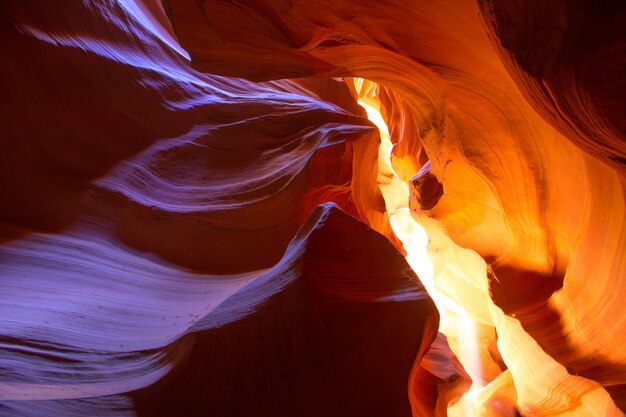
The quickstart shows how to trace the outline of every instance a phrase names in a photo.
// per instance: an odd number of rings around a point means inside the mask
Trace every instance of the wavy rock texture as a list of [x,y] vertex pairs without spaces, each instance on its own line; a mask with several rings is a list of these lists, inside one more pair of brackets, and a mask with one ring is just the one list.
[[[392,416],[411,415],[407,387],[409,372],[416,359],[420,360],[435,335],[439,320],[434,305],[403,258],[385,238],[331,205],[318,207],[292,241],[284,257],[275,267],[221,304],[213,313],[194,325],[194,330],[212,329],[194,334],[196,339],[188,360],[156,384],[132,394],[139,415],[222,415],[247,416],[252,414],[285,416],[362,415]],[[220,320],[230,320],[229,325],[217,326]]]
[[[399,148],[426,151],[432,171],[445,192],[429,212],[457,244],[475,251],[489,264],[464,291],[449,290],[476,318],[503,323],[497,310],[485,311],[486,304],[468,301],[468,291],[477,286],[476,300],[483,300],[488,291],[503,313],[519,318],[524,328],[519,337],[530,333],[542,349],[528,356],[538,359],[545,351],[572,373],[602,383],[623,407],[624,328],[626,324],[617,295],[624,292],[624,176],[618,165],[623,155],[622,102],[619,91],[623,82],[623,62],[618,51],[624,40],[621,6],[583,2],[530,3],[516,2],[481,2],[481,8],[471,2],[337,2],[224,2],[179,0],[166,2],[177,34],[197,69],[257,79],[302,76],[357,76],[376,81],[395,94],[409,109],[418,134],[408,140],[422,143]],[[550,406],[543,394],[520,399],[530,414],[572,413],[586,387],[564,394],[567,402]],[[395,114],[387,118],[391,130],[402,131],[406,118]],[[596,86],[615,79],[615,90]],[[440,282],[450,277],[463,280],[463,274],[441,275]],[[397,99],[387,115],[403,107]],[[547,87],[536,93],[538,79]],[[515,377],[516,389],[526,378]]]
[[[257,82],[199,73],[190,67],[159,4],[105,1],[81,4],[10,1],[2,4],[2,50],[9,60],[2,65],[3,117],[1,188],[2,244],[0,251],[0,415],[145,415],[201,414],[214,408],[224,415],[248,415],[247,407],[264,405],[271,415],[294,415],[294,406],[316,386],[320,391],[308,401],[326,407],[338,407],[340,395],[346,416],[379,407],[380,413],[410,413],[407,388],[411,368],[435,335],[437,313],[406,263],[385,238],[331,206],[325,206],[301,229],[316,205],[334,200],[345,210],[364,220],[370,211],[382,219],[384,213],[374,207],[356,208],[363,191],[352,184],[353,141],[376,142],[375,131],[341,79]],[[239,383],[258,387],[257,398],[241,402]],[[191,389],[176,382],[191,369],[198,385]],[[232,396],[202,397],[222,388]],[[385,378],[385,392],[373,389]],[[205,362],[208,350],[217,363]],[[189,394],[205,398],[201,406]],[[299,376],[289,374],[297,364]],[[379,343],[364,343],[379,336]],[[379,194],[366,197],[377,202]],[[166,386],[169,396],[159,394]]]
[[623,71],[626,64],[625,44],[626,30],[623,23],[626,18],[626,6],[623,2],[609,1],[577,1],[531,2],[531,7],[524,1],[478,1],[485,22],[493,36],[493,42],[513,78],[531,105],[556,128],[584,150],[601,158],[623,172],[626,162],[623,139],[626,134],[626,125],[623,115],[624,105],[623,97],[626,92]]
[[[192,414],[248,415],[253,411],[273,415],[307,415],[408,414],[407,396],[414,415],[462,415],[468,408],[483,416],[621,416],[626,408],[626,321],[620,297],[626,289],[626,199],[623,86],[624,6],[613,2],[430,1],[184,0],[97,0],[79,3],[7,0],[0,6],[2,114],[0,228],[0,415]],[[391,227],[379,185],[379,136],[354,100],[365,95],[377,101],[392,143],[391,167],[412,194],[402,205],[428,233],[434,288],[477,322],[481,367],[462,367],[455,356],[464,342],[456,336],[435,338],[436,314],[401,257],[380,235],[329,205],[315,206],[331,201],[387,238],[399,250],[412,257]],[[373,81],[359,91],[351,80],[331,77],[360,77]],[[487,386],[462,398],[471,378]],[[279,402],[264,376],[286,397]],[[254,396],[247,403],[236,395],[240,389]]]

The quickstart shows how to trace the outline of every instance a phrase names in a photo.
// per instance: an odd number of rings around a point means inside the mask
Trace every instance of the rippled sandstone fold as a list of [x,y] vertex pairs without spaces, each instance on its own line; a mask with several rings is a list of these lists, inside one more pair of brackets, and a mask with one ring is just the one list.
[[[400,399],[400,374],[422,353],[431,361],[414,369],[409,386],[414,414],[443,415],[468,386],[467,374],[438,339],[432,351],[422,352],[431,339],[418,337],[422,311],[395,311],[416,301],[394,299],[417,284],[379,265],[364,271],[359,262],[376,262],[379,251],[401,272],[406,267],[390,245],[354,219],[323,205],[331,225],[314,225],[311,245],[288,244],[318,204],[331,201],[405,251],[390,224],[378,183],[379,137],[355,101],[358,95],[347,76],[369,79],[391,137],[391,166],[413,194],[407,204],[431,234],[428,248],[437,285],[487,331],[480,348],[486,368],[475,378],[489,384],[473,402],[487,416],[519,408],[527,416],[621,416],[626,406],[626,321],[621,300],[626,288],[626,181],[624,176],[623,75],[623,5],[613,2],[430,1],[258,0],[96,0],[84,2],[9,0],[0,5],[1,90],[0,151],[0,415],[94,415],[102,411],[153,414],[180,403],[192,413],[212,407],[247,407],[226,394],[207,400],[197,409],[185,402],[202,387],[159,395],[190,375],[201,385],[228,373],[228,362],[213,375],[198,368],[204,354],[242,349],[232,366],[247,372],[254,353],[239,340],[275,334],[295,345],[264,343],[258,348],[275,356],[305,340],[346,341],[338,321],[359,333],[363,349],[401,354],[403,361],[386,386],[381,363],[336,360],[351,377],[365,372],[390,392],[376,392],[366,378],[363,398],[344,404],[343,415],[374,410],[377,401],[407,410],[406,396]],[[285,278],[282,268],[289,263],[299,272],[293,282],[312,290],[293,293],[263,292]],[[395,330],[389,346],[364,333],[368,318],[386,332],[379,315],[387,312]],[[363,240],[365,259],[338,249],[334,234],[346,231]],[[330,373],[319,372],[316,386],[325,401],[309,397],[312,412],[330,413],[326,399],[341,393],[322,383]],[[300,332],[310,313],[278,315],[301,304],[328,315],[310,334]],[[268,413],[289,415],[295,403],[276,404],[261,384],[252,384]],[[337,295],[362,299],[339,303],[353,316],[342,323],[326,302]],[[378,290],[393,293],[394,307],[370,312]],[[332,267],[317,269],[305,247],[327,256]],[[287,320],[284,327],[271,325],[256,307],[267,302],[272,320]],[[271,357],[254,369],[256,382],[272,369]],[[276,377],[286,390],[297,390],[283,367]],[[289,351],[295,367],[311,366]],[[398,279],[378,283],[370,274]]]
[[[585,376],[603,384],[621,404],[625,357],[623,333],[626,322],[616,295],[624,291],[626,236],[624,232],[625,182],[620,161],[623,157],[622,102],[619,98],[623,79],[624,60],[615,55],[623,42],[622,7],[613,2],[479,2],[315,2],[228,2],[172,0],[165,3],[175,30],[196,68],[205,71],[262,79],[304,76],[357,76],[377,82],[393,93],[381,93],[391,131],[403,132],[402,121],[411,119],[418,133],[393,150],[401,166],[415,164],[414,175],[424,162],[399,161],[406,153],[403,149],[423,150],[431,164],[431,173],[442,186],[443,194],[428,211],[458,245],[476,251],[488,264],[490,293],[497,305],[510,315],[515,315],[549,355],[566,366],[572,374]],[[401,101],[385,99],[384,95],[401,97]],[[484,316],[484,306],[473,313]],[[410,108],[411,117],[400,117]]]
[[[157,383],[131,394],[139,415],[218,415],[247,416],[251,414],[279,416],[361,415],[390,416],[411,416],[407,387],[413,364],[417,367],[435,336],[439,318],[434,305],[404,259],[384,237],[332,205],[317,208],[288,247],[285,256],[276,266],[223,302],[213,313],[194,325],[193,346],[188,359]],[[216,325],[222,317],[228,324]]]
[[[274,415],[290,415],[304,394],[315,407],[339,407],[337,397],[352,399],[343,403],[347,415],[369,411],[384,403],[386,412],[410,414],[408,387],[411,369],[435,336],[437,312],[406,262],[388,241],[357,219],[375,218],[384,227],[380,193],[361,175],[359,187],[353,183],[353,168],[363,164],[353,156],[363,147],[377,144],[375,132],[341,80],[301,79],[259,83],[192,70],[158,3],[125,1],[64,2],[10,1],[2,3],[0,48],[8,59],[0,66],[2,89],[1,175],[0,316],[0,416],[159,414],[150,404],[161,398],[169,406],[201,414],[206,410],[184,395],[224,389],[238,396],[216,398],[203,405],[232,411],[243,405],[236,385],[224,385],[224,378],[239,378],[259,390],[258,397]],[[202,382],[191,391],[156,397],[159,387],[192,367],[189,375]],[[221,370],[195,367],[207,351],[216,356]],[[249,378],[248,360],[266,359],[254,378]],[[274,387],[264,383],[275,369],[282,369]],[[296,362],[300,379],[288,375]],[[305,379],[319,370],[314,384]],[[283,352],[296,361],[283,363]],[[300,229],[314,209],[316,216]],[[248,346],[237,358],[234,350]],[[356,217],[348,216],[329,200]],[[384,379],[385,391],[377,390]]]
[[626,33],[624,22],[626,18],[626,6],[623,2],[607,0],[595,1],[554,1],[550,2],[500,1],[480,0],[479,4],[484,21],[492,36],[493,44],[524,96],[540,114],[561,132],[584,150],[617,168],[623,173],[626,166],[626,153],[624,149],[626,126],[623,115],[626,109],[623,98],[626,93],[626,84],[624,80]]

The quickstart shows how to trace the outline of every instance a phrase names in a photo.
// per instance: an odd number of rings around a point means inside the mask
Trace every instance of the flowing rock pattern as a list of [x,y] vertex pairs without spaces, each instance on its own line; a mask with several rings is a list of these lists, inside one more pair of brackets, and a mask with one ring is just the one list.
[[[626,194],[624,124],[624,4],[612,1],[507,1],[185,0],[93,0],[86,2],[7,0],[0,5],[1,95],[0,254],[0,415],[250,415],[396,415],[412,411],[415,416],[460,416],[470,409],[480,416],[623,416],[626,409],[626,320],[620,296],[626,292]],[[394,246],[411,261],[416,255],[390,221],[396,210],[410,210],[406,226],[422,227],[429,235],[423,258],[434,297],[442,314],[440,332],[454,332],[454,320],[475,330],[477,367],[464,362],[462,333],[435,339],[437,313]],[[386,149],[355,99],[373,100],[389,135]],[[385,201],[381,189],[391,181],[408,196]]]
[[[249,415],[248,409],[263,402],[272,415],[294,415],[294,406],[319,385],[318,396],[309,396],[312,406],[337,407],[341,399],[346,416],[380,407],[380,414],[411,414],[407,389],[411,369],[435,336],[438,313],[401,256],[385,238],[333,206],[324,206],[302,227],[317,204],[334,201],[358,218],[384,213],[374,207],[356,208],[363,192],[352,184],[353,141],[376,142],[376,134],[342,80],[308,80],[259,83],[193,71],[172,34],[163,10],[155,3],[103,1],[86,3],[9,1],[2,4],[2,49],[10,60],[2,65],[3,110],[2,161],[2,242],[0,256],[0,415],[171,415],[186,407],[183,415],[204,414],[206,407],[218,409],[225,415]],[[191,368],[198,383],[194,390],[168,389],[169,398],[158,391]],[[232,396],[217,395],[200,406],[191,395],[222,389]],[[258,389],[257,398],[242,403],[239,387],[245,383]],[[248,367],[257,358],[266,360],[253,378]],[[208,351],[221,367],[205,362]],[[163,409],[154,409],[157,398],[165,402]],[[297,365],[300,378],[289,374]],[[386,390],[376,392],[384,378]]]
[[[414,274],[404,259],[385,238],[331,205],[325,205],[316,209],[287,249],[285,257],[272,269],[228,299],[209,315],[194,325],[194,330],[211,329],[194,334],[195,341],[187,361],[156,384],[132,394],[139,415],[220,415],[247,416],[251,414],[285,416],[345,415],[410,416],[411,412],[406,388],[410,370],[416,358],[420,360],[435,335],[439,320],[434,305],[422,287],[416,284]],[[228,325],[218,325],[221,320],[231,320]]]
[[[575,375],[585,376],[604,385],[623,408],[622,390],[626,320],[616,294],[624,294],[625,212],[621,115],[624,109],[620,93],[624,66],[618,52],[624,41],[622,6],[609,2],[556,2],[548,5],[532,2],[480,2],[480,6],[471,2],[316,2],[228,2],[173,0],[166,2],[175,30],[197,69],[257,79],[300,76],[359,76],[385,85],[379,93],[390,131],[402,131],[401,121],[410,119],[396,114],[405,102],[418,132],[407,140],[422,142],[411,149],[423,149],[445,193],[429,212],[439,223],[428,232],[435,235],[441,225],[455,243],[478,253],[490,266],[475,274],[476,300],[484,300],[487,290],[504,313],[515,315],[544,351]],[[475,317],[494,324],[486,303],[469,301],[467,290],[453,295]],[[556,413],[558,408],[544,407],[540,396],[522,398],[530,413]],[[442,286],[453,288],[464,275],[440,273]],[[542,77],[553,94],[537,94],[533,88]],[[578,394],[565,394],[573,402],[562,404],[559,412],[570,412]],[[606,81],[617,87],[613,90],[596,86]],[[399,167],[396,171],[408,175],[410,170]],[[516,386],[529,378],[518,376]],[[218,21],[219,15],[228,15],[231,19]],[[557,52],[547,64],[543,58]],[[544,73],[528,69],[546,67]],[[233,24],[244,20],[243,29]],[[503,63],[499,56],[512,55]],[[253,63],[254,55],[265,58]],[[402,100],[384,98],[396,95]],[[366,160],[372,152],[361,154]]]
[[626,3],[608,0],[594,1],[575,1],[532,2],[532,8],[525,1],[502,1],[480,0],[479,4],[486,24],[493,35],[493,43],[525,97],[541,115],[566,136],[584,150],[599,157],[623,171],[626,165],[623,139],[626,134],[626,124],[623,115],[626,86],[623,73],[626,63],[625,38]]

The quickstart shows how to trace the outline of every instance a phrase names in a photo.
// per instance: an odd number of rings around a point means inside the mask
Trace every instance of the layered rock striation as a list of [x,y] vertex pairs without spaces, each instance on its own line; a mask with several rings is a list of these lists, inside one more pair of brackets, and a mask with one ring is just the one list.
[[[454,415],[468,400],[476,415],[619,416],[626,407],[626,319],[619,299],[626,286],[626,199],[623,85],[624,6],[617,2],[423,1],[331,1],[97,0],[80,3],[6,0],[0,7],[2,114],[0,198],[0,414],[7,415],[206,415],[296,415],[400,415]],[[476,327],[481,367],[464,369],[457,357],[464,340],[436,333],[437,312],[399,252],[412,257],[403,235],[389,223],[392,214],[380,188],[394,176],[410,195],[394,208],[410,210],[414,221],[428,233],[427,260],[432,266],[432,287],[453,302],[452,316],[467,316]],[[387,128],[389,149],[382,154],[379,134],[355,100],[373,99]],[[461,397],[477,380],[485,388]],[[364,78],[359,90],[351,77]],[[390,161],[382,172],[381,155]]]

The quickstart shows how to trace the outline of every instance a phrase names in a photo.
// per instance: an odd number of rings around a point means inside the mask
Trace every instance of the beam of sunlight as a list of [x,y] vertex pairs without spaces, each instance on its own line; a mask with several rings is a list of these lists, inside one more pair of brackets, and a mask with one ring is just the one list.
[[[378,95],[380,88],[375,82],[361,79],[352,79],[358,98],[358,102],[366,110],[369,117],[379,128],[381,140],[379,150],[377,182],[385,201],[386,209],[393,232],[402,243],[407,254],[406,258],[435,302],[440,314],[440,332],[447,336],[450,347],[473,381],[470,389],[456,402],[447,406],[447,417],[521,416],[521,412],[530,415],[589,416],[590,410],[603,410],[602,415],[624,417],[607,391],[596,383],[576,375],[569,374],[566,368],[551,357],[524,329],[516,317],[508,316],[490,299],[487,265],[482,257],[475,251],[456,245],[437,221],[421,211],[412,215],[409,205],[410,193],[409,185],[394,171],[392,163],[393,143],[403,138],[391,138]],[[497,332],[497,350],[507,369],[503,371],[490,355],[488,343],[493,341],[493,331]]]
[[458,303],[436,288],[434,276],[438,276],[432,266],[437,264],[430,259],[428,251],[429,238],[423,225],[412,216],[409,207],[409,185],[394,172],[391,161],[393,147],[388,128],[380,111],[380,102],[377,94],[378,84],[355,77],[354,85],[359,96],[358,102],[366,111],[369,119],[378,127],[381,140],[378,163],[378,184],[385,201],[386,208],[392,229],[403,245],[407,254],[406,258],[410,266],[416,273],[436,305],[440,313],[440,331],[448,337],[451,347],[459,360],[473,380],[470,390],[457,405],[449,410],[449,416],[470,415],[472,400],[482,386],[480,355],[475,322]]

